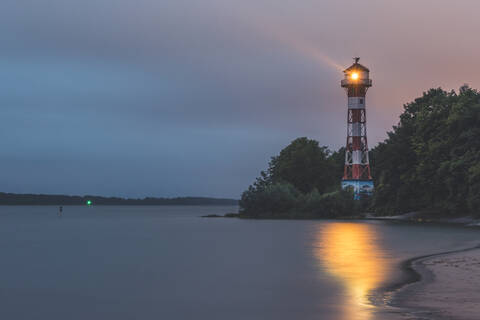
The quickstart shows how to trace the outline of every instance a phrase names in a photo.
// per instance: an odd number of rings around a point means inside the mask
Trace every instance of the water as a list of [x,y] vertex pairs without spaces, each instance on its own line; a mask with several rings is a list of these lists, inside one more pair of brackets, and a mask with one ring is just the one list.
[[57,218],[57,207],[0,207],[0,319],[116,319],[234,319],[259,319],[386,320],[396,318],[395,314],[385,313],[370,303],[371,292],[402,275],[398,266],[401,261],[410,257],[464,247],[480,241],[480,231],[455,227],[414,225],[386,222],[286,221],[261,221],[217,218],[205,219],[201,215],[236,211],[236,207],[64,207],[64,218]]

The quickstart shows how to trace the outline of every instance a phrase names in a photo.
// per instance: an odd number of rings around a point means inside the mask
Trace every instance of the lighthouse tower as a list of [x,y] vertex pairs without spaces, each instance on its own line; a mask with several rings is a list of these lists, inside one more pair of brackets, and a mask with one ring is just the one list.
[[341,86],[346,89],[348,100],[347,133],[344,174],[342,181],[342,188],[353,187],[355,200],[371,195],[373,191],[373,183],[369,164],[368,149],[366,130],[366,101],[365,99],[368,88],[372,86],[372,81],[369,77],[369,69],[358,63],[361,58],[355,57],[354,64],[344,70],[344,78],[341,82]]

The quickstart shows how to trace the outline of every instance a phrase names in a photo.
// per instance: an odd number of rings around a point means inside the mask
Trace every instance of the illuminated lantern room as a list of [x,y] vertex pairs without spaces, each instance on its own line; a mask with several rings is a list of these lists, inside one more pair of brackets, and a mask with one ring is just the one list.
[[359,85],[367,87],[367,88],[372,86],[372,81],[369,77],[369,69],[362,65],[357,62],[361,59],[357,57],[358,58],[354,58],[356,62],[348,68],[344,70],[344,78],[341,82],[341,86],[346,88],[350,86],[357,86]]

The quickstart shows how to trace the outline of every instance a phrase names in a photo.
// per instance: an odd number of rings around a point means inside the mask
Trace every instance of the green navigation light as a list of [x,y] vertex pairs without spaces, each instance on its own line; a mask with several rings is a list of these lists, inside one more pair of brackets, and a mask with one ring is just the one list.
[[92,205],[92,201],[91,200],[87,200],[86,203],[88,206]]

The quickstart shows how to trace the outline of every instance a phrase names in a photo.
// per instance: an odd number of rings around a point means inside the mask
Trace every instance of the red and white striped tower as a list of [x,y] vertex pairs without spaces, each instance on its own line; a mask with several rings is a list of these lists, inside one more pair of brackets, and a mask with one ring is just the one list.
[[372,81],[369,77],[369,69],[357,62],[361,59],[356,56],[354,64],[344,71],[344,78],[341,82],[341,86],[346,89],[348,100],[347,135],[345,160],[344,175],[342,181],[342,188],[353,187],[355,196],[355,199],[359,199],[363,196],[371,195],[373,191],[373,183],[369,164],[368,151],[368,147],[366,131],[366,121],[365,98],[368,88],[372,86]]

